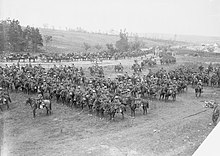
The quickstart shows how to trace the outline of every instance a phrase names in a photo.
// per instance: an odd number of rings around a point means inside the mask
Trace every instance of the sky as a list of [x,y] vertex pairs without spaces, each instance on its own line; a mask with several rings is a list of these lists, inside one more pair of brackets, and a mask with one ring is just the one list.
[[89,31],[108,31],[113,29],[118,31],[125,28],[128,32],[143,33],[154,33],[177,34],[199,35],[208,36],[220,36],[220,0],[0,0],[0,19],[5,19],[9,17],[12,19],[18,19],[23,26],[29,25],[37,27],[43,27],[43,24],[47,24],[56,28],[66,28],[64,27],[72,28],[81,27]]

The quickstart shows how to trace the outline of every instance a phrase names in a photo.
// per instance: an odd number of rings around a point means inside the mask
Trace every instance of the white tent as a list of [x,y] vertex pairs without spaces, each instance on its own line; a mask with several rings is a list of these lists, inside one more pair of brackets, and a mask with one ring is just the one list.
[[214,53],[220,53],[220,47],[215,47],[214,49]]

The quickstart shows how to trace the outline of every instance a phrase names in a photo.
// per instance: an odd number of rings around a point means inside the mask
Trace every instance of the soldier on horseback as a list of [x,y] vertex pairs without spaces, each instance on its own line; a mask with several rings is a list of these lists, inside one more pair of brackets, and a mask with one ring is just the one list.
[[43,95],[42,94],[38,94],[36,101],[37,101],[37,107],[40,108],[40,106],[42,103],[43,99]]
[[1,86],[0,88],[0,107],[1,111],[3,111],[1,107],[1,105],[7,105],[7,109],[9,109],[9,102],[11,102],[11,99],[8,91],[6,90],[5,92]]
[[199,82],[197,84],[195,89],[196,97],[198,96],[202,96],[201,95],[203,88],[203,84],[201,80],[199,80]]

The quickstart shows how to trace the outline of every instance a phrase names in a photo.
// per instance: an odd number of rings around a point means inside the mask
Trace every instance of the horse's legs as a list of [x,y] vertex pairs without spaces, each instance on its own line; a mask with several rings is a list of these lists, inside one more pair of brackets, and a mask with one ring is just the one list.
[[101,118],[105,117],[104,116],[104,110],[103,109],[99,110],[101,111]]
[[58,104],[59,100],[59,95],[56,95],[56,101]]
[[131,110],[131,118],[132,116],[135,117],[135,109],[133,107]]
[[145,108],[146,107],[142,106],[143,111],[143,115],[145,115]]
[[50,102],[49,106],[50,114],[52,113],[52,103]]
[[112,120],[112,113],[109,113],[109,120]]
[[49,108],[46,106],[45,105],[47,113],[46,113],[48,116],[49,112]]
[[36,109],[33,109],[33,117],[35,118],[36,113]]
[[114,120],[115,116],[115,112],[112,112],[112,120]]
[[81,109],[83,110],[84,106],[83,102],[81,105]]
[[6,104],[7,106],[7,111],[9,109],[9,105],[7,100]]

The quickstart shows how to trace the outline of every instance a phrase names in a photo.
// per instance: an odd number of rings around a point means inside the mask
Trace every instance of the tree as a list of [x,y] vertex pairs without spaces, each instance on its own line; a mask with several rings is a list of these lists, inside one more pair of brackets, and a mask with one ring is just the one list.
[[3,41],[2,43],[1,41],[2,47],[3,50],[1,51],[6,51],[11,50],[11,46],[9,42],[9,29],[11,21],[10,19],[6,19],[8,20],[3,20],[0,22],[2,26],[2,32],[1,30],[2,34],[1,38]]
[[120,33],[119,36],[120,36],[120,40],[116,41],[116,44],[115,45],[118,50],[123,52],[128,51],[129,47],[128,38],[128,33],[126,32],[126,28],[123,33],[121,29]]
[[4,34],[3,25],[4,24],[0,23],[0,51],[4,51],[4,41],[5,43],[4,38]]
[[31,39],[32,41],[32,35],[31,37],[32,31],[32,30],[30,26],[29,25],[24,29],[23,33],[23,37],[25,40],[25,47],[26,51],[30,51],[32,48],[31,43],[32,45]]
[[13,52],[14,51],[22,51],[23,49],[24,38],[23,37],[23,33],[22,29],[18,20],[14,20],[10,22],[8,34],[9,38],[8,41],[10,44]]
[[83,44],[86,51],[91,48],[91,44],[90,46],[89,44],[84,42]]
[[31,39],[32,51],[35,52],[37,51],[39,46],[43,46],[43,40],[38,28],[35,29],[34,27],[31,27]]
[[48,44],[52,42],[52,36],[46,35],[44,35],[44,39],[46,48],[47,51]]
[[134,41],[133,42],[129,42],[129,48],[131,51],[140,50],[140,48],[144,46],[144,42],[141,40],[140,39],[136,34]]
[[31,48],[33,51],[37,51],[39,46],[43,46],[43,42],[42,37],[40,33],[38,28],[36,28],[28,26],[23,30],[18,20],[12,20],[8,19],[6,20],[0,21],[0,50],[2,51],[4,50],[5,51],[9,50],[14,52],[23,51],[29,51]]
[[102,49],[102,46],[98,44],[94,46],[96,47],[95,48],[98,50]]
[[115,48],[114,48],[113,44],[106,44],[107,49],[111,52],[115,52]]

